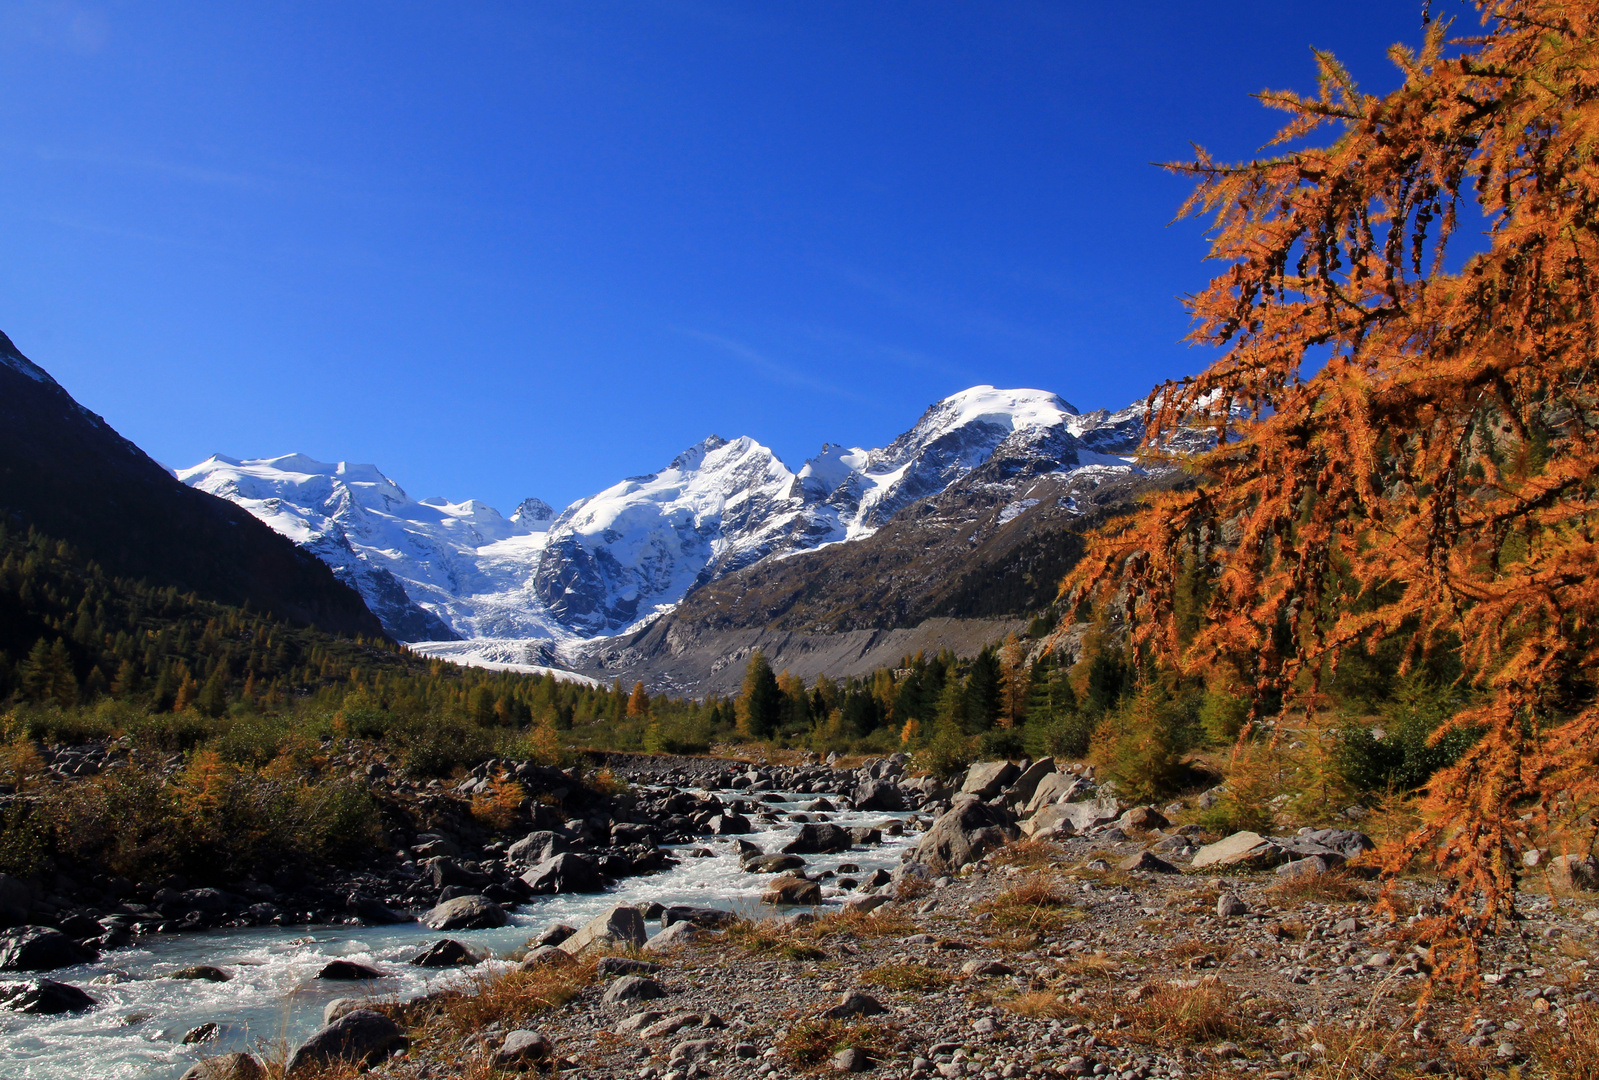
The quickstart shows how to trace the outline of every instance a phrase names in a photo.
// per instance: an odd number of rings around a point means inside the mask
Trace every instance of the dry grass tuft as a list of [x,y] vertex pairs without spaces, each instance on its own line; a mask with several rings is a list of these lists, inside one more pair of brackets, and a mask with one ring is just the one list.
[[797,928],[764,920],[759,922],[741,921],[733,924],[723,931],[724,939],[751,954],[780,957],[791,960],[802,961],[826,959],[826,954],[802,938],[801,933],[805,928]]
[[894,990],[920,992],[930,992],[942,989],[955,981],[955,976],[948,971],[920,963],[888,964],[869,969],[861,975],[860,980],[863,984],[883,987]]
[[827,1065],[832,1055],[843,1049],[856,1048],[880,1058],[889,1056],[897,1034],[892,1028],[880,1022],[813,1019],[798,1022],[775,1044],[780,1056],[795,1067],[813,1071]]
[[815,922],[796,928],[796,932],[819,942],[834,937],[849,937],[862,938],[907,936],[916,932],[918,927],[903,908],[887,905],[870,912],[843,910],[819,915]]
[[1136,1002],[1107,1002],[1097,1007],[1107,1021],[1119,1013],[1130,1036],[1151,1040],[1201,1043],[1247,1038],[1257,1025],[1243,1013],[1237,991],[1219,982],[1203,982],[1197,986],[1182,986],[1165,983],[1146,984]]
[[1529,1066],[1523,1070],[1523,1075],[1537,1077],[1541,1080],[1599,1080],[1599,1009],[1589,1005],[1577,1005],[1569,1007],[1565,1031],[1561,1031],[1552,1020],[1546,1020],[1530,1028],[1523,1044],[1529,1058]]
[[1012,997],[1000,998],[1000,1004],[1014,1014],[1037,1019],[1058,1019],[1073,1015],[1071,1008],[1058,996],[1050,990],[1026,992]]
[[1051,842],[1037,839],[1028,839],[1004,845],[990,856],[991,864],[997,867],[1016,867],[1036,871],[1043,871],[1058,868],[1062,861],[1060,849]]
[[1022,884],[976,907],[976,912],[990,914],[995,926],[1006,929],[1021,930],[1043,933],[1060,930],[1070,923],[1083,918],[1083,913],[1071,905],[1071,898],[1057,889],[1055,881],[1044,875],[1035,875]]
[[1353,902],[1370,902],[1373,898],[1369,891],[1361,887],[1351,873],[1342,867],[1323,874],[1302,873],[1280,878],[1263,891],[1274,902],[1282,905],[1307,902],[1330,903]]

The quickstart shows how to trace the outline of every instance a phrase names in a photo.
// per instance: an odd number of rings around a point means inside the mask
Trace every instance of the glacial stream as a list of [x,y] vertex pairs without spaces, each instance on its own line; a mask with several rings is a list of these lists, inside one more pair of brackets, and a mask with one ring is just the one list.
[[[471,978],[471,971],[426,969],[406,963],[429,943],[448,936],[501,955],[524,945],[529,937],[553,922],[578,926],[615,904],[680,904],[727,909],[756,919],[776,912],[759,901],[771,876],[741,870],[732,838],[703,837],[680,852],[681,862],[653,875],[626,879],[605,894],[542,896],[512,912],[508,926],[494,930],[437,932],[415,922],[381,927],[266,927],[140,937],[131,948],[109,952],[99,962],[40,974],[84,989],[99,1003],[94,1010],[73,1016],[35,1017],[0,1010],[0,1080],[174,1080],[201,1058],[239,1049],[277,1057],[318,1029],[326,1002],[338,997],[408,998]],[[882,845],[806,857],[810,874],[853,862],[864,873],[898,866],[902,850],[919,838],[908,829],[905,837],[884,836]],[[329,960],[352,959],[384,971],[387,977],[372,983],[326,982],[312,978]],[[801,827],[786,821],[775,825],[756,824],[748,838],[769,851],[779,850]],[[910,824],[911,814],[847,811],[826,814],[824,819],[843,826],[876,825],[898,818]],[[169,972],[195,964],[218,966],[233,975],[227,983],[163,979]],[[218,1036],[200,1045],[182,1046],[184,1034],[208,1022],[219,1025]],[[817,796],[786,795],[770,808],[792,813]],[[709,848],[713,857],[685,857],[691,847]],[[845,896],[827,896],[826,907],[840,906]],[[6,973],[0,981],[20,981],[24,973]]]

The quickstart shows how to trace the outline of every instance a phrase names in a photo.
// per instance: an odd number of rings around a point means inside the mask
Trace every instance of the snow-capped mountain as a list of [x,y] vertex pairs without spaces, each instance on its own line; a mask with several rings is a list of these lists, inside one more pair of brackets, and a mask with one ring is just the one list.
[[299,455],[245,461],[218,456],[178,473],[180,480],[234,502],[319,556],[360,591],[391,633],[404,640],[511,639],[567,642],[617,634],[671,610],[692,588],[767,559],[870,536],[908,505],[942,491],[984,465],[986,483],[1098,465],[1126,471],[1143,433],[1143,407],[1083,414],[1053,393],[978,386],[936,402],[910,430],[880,450],[828,445],[795,472],[755,439],[711,437],[687,449],[659,472],[626,479],[557,513],[539,499],[526,499],[508,519],[478,501],[414,500],[372,465],[324,464]]

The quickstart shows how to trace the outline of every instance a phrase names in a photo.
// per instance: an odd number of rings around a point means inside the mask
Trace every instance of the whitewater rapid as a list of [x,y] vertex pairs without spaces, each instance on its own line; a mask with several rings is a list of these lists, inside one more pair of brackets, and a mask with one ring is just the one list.
[[[341,996],[402,1000],[465,981],[485,968],[442,971],[411,966],[407,961],[432,942],[448,936],[501,955],[523,946],[532,935],[554,922],[578,926],[615,904],[680,904],[727,909],[754,919],[778,913],[759,900],[770,875],[746,873],[739,866],[734,839],[749,839],[774,852],[798,832],[800,825],[786,821],[773,825],[755,824],[756,832],[745,838],[705,838],[674,850],[680,863],[659,873],[625,880],[603,894],[541,896],[511,913],[509,926],[492,930],[437,932],[414,922],[382,927],[268,927],[140,937],[133,947],[108,953],[97,962],[45,973],[47,977],[82,988],[99,1002],[94,1010],[73,1016],[35,1017],[0,1010],[0,1080],[173,1080],[204,1057],[239,1050],[279,1058],[320,1026],[324,1005]],[[905,837],[884,835],[882,844],[829,855],[805,856],[809,875],[852,862],[865,874],[899,865],[902,852],[917,839],[909,827]],[[383,970],[385,978],[371,983],[319,981],[313,976],[331,959],[350,959]],[[842,811],[816,816],[846,827],[914,820],[911,814]],[[166,979],[169,972],[198,964],[220,967],[233,977],[224,983]],[[209,1022],[218,1025],[217,1037],[197,1045],[183,1045],[184,1034]],[[818,796],[783,793],[784,802],[769,808],[791,813]],[[848,894],[827,896],[825,906],[839,907]],[[711,857],[687,857],[691,848],[710,848]],[[3,973],[0,981],[22,981],[23,973]]]

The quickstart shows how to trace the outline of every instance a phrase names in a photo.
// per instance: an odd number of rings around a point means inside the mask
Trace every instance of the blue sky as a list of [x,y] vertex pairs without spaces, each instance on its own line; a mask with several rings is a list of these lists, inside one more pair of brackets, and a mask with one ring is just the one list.
[[1314,88],[1310,45],[1334,50],[1369,91],[1395,85],[1387,45],[1420,40],[1419,1],[1165,3],[817,2],[163,3],[5,0],[0,18],[0,327],[89,407],[166,464],[292,452],[377,464],[415,496],[481,497],[508,512],[526,494],[561,505],[628,475],[651,471],[706,434],[756,436],[796,467],[825,441],[883,445],[939,397],[976,383],[1055,389],[1081,409],[1121,405],[1206,360],[1181,342],[1188,324],[1178,298],[1208,279],[1201,223],[1168,224],[1187,187],[1148,163],[1184,156],[1190,139],[1229,159],[1251,155],[1281,118],[1247,96],[1264,88]]

